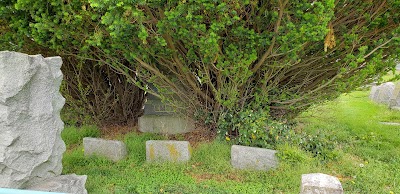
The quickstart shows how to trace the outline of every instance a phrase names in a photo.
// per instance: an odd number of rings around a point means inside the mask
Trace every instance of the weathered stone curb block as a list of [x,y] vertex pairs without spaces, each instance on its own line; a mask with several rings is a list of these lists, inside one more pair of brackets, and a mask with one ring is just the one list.
[[341,184],[338,178],[328,175],[320,173],[313,173],[311,174],[304,174],[302,175],[301,184],[300,194],[344,194],[343,189]]
[[94,138],[86,137],[83,140],[84,150],[84,154],[85,156],[89,156],[94,155],[103,156],[114,161],[118,161],[126,157],[127,153],[127,150],[125,145],[123,142],[114,140],[106,140],[98,138]]
[[45,180],[37,184],[27,187],[26,189],[38,191],[55,192],[65,193],[80,194],[87,194],[87,190],[85,188],[85,184],[87,179],[87,175],[83,175],[79,176],[75,174],[71,174],[69,175],[63,175]]
[[278,160],[276,156],[276,151],[274,150],[260,148],[244,146],[234,145],[231,148],[231,163],[233,167],[238,169],[261,170],[269,170],[269,169],[277,167],[278,163]]
[[190,160],[191,154],[191,149],[190,145],[188,141],[180,141],[148,140],[150,141],[146,141],[146,160],[150,162],[153,161],[166,162],[164,161],[179,162],[185,162]]

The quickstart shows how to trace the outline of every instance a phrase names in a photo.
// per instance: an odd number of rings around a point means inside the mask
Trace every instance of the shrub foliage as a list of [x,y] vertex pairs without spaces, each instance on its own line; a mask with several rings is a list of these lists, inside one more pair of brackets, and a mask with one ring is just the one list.
[[[15,0],[13,1],[0,1],[4,5],[1,9],[0,14],[8,22],[13,33],[30,39],[38,44],[53,49],[62,54],[76,56],[108,65],[131,82],[150,93],[154,93],[174,105],[177,109],[193,115],[199,115],[214,124],[225,115],[244,115],[250,110],[267,112],[267,116],[273,119],[282,117],[291,118],[311,105],[325,100],[334,98],[363,84],[371,82],[390,70],[394,70],[393,59],[399,56],[400,10],[400,0],[373,1],[315,0],[271,0],[182,0],[176,1],[154,0],[81,0],[49,1]],[[231,123],[224,128],[232,130],[237,123]],[[149,83],[156,87],[147,87]]]
[[61,55],[63,59],[62,69],[64,76],[64,81],[61,89],[66,101],[66,105],[63,110],[63,119],[67,125],[94,124],[102,125],[119,124],[134,124],[142,112],[143,103],[145,98],[144,91],[134,84],[136,77],[133,72],[123,73],[118,70],[118,64],[127,63],[125,59],[119,54],[107,55],[98,47],[87,47],[91,44],[87,39],[92,36],[93,31],[100,21],[95,21],[90,18],[93,13],[82,10],[82,1],[15,1],[0,1],[0,45],[2,49],[14,50],[31,54],[41,54],[45,56]]

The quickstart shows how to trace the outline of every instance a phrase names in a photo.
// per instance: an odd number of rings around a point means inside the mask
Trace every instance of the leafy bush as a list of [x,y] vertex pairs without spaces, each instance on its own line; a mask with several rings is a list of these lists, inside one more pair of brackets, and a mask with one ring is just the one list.
[[[219,118],[225,118],[224,114],[252,110],[267,110],[272,120],[282,117],[292,118],[311,105],[330,99],[372,81],[395,67],[393,59],[399,56],[400,2],[396,0],[383,1],[378,3],[373,1],[342,1],[326,0],[316,1],[300,0],[296,1],[282,0],[266,1],[262,0],[248,1],[202,0],[167,1],[163,0],[141,1],[121,0],[117,1],[99,0],[86,0],[65,2],[52,0],[48,1],[14,0],[1,2],[0,15],[11,28],[10,33],[15,38],[20,36],[33,41],[42,46],[72,56],[109,66],[127,79],[121,81],[131,83],[170,102],[181,112],[193,115],[197,112],[206,112],[212,114],[214,127]],[[150,87],[146,87],[150,83],[155,86],[158,94]]]
[[0,48],[32,54],[41,54],[47,57],[58,55],[63,58],[63,64],[61,69],[64,75],[64,80],[61,92],[66,99],[66,107],[62,113],[68,124],[75,124],[79,126],[83,124],[97,124],[101,125],[134,123],[141,114],[144,100],[144,91],[134,84],[137,80],[134,72],[124,72],[118,71],[118,64],[127,63],[120,54],[115,53],[108,55],[99,47],[88,47],[89,38],[100,21],[91,20],[91,12],[82,9],[84,1],[72,1],[68,2],[56,1],[45,1],[39,2],[26,0],[22,1],[0,1],[0,44]]
[[247,110],[235,113],[228,113],[222,114],[220,119],[218,121],[218,132],[222,138],[233,143],[248,146],[260,147],[269,148],[276,148],[276,144],[282,143],[286,141],[290,138],[294,136],[294,132],[291,130],[290,126],[284,123],[276,121],[268,120],[269,116],[267,111],[259,110],[260,111]]
[[335,150],[336,146],[335,138],[333,137],[326,136],[322,133],[318,133],[317,135],[303,135],[300,139],[300,140],[299,144],[302,149],[309,152],[313,154],[314,157],[320,157],[324,159],[325,160],[330,160],[335,159],[339,156]]

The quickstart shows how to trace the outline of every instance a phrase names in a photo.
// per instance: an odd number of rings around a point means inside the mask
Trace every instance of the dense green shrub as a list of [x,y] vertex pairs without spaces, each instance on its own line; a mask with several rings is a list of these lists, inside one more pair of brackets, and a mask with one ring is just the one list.
[[315,135],[310,135],[304,134],[297,140],[298,144],[304,150],[311,153],[314,157],[320,157],[325,160],[330,160],[338,158],[338,154],[335,149],[336,149],[337,142],[336,142],[334,137],[324,135],[323,133]]
[[67,125],[96,124],[102,125],[135,123],[138,117],[141,116],[145,92],[135,85],[136,77],[134,72],[122,73],[114,68],[121,63],[126,63],[122,56],[117,53],[107,55],[98,47],[87,48],[92,43],[86,43],[100,21],[93,21],[90,16],[92,13],[82,9],[82,1],[71,1],[67,2],[57,1],[12,1],[0,1],[0,45],[2,49],[19,51],[30,54],[41,54],[47,56],[60,55],[63,59],[62,71],[64,75],[64,80],[61,91],[66,100],[66,104],[62,112],[62,116]]
[[[345,1],[323,0],[319,1],[301,0],[294,1],[284,0],[248,0],[238,1],[216,0],[193,0],[171,1],[159,0],[141,1],[121,0],[117,1],[103,0],[39,1],[25,0],[0,2],[3,6],[0,12],[15,33],[28,38],[43,46],[59,51],[65,51],[65,47],[74,49],[64,53],[109,65],[129,81],[151,93],[156,93],[146,85],[152,83],[158,91],[158,96],[171,103],[179,110],[190,115],[205,115],[214,127],[220,118],[224,120],[226,115],[239,115],[250,111],[265,110],[272,119],[283,117],[290,118],[313,104],[337,97],[341,93],[349,91],[363,84],[371,82],[388,71],[394,69],[393,59],[399,56],[400,8],[400,0],[378,1]],[[237,123],[225,124],[225,130],[231,130]],[[258,118],[251,118],[242,122],[263,122]]]
[[[234,114],[222,114],[218,121],[218,132],[221,138],[230,143],[248,146],[276,149],[280,147],[289,148],[284,146],[288,144],[309,153],[314,157],[319,157],[324,160],[329,160],[336,159],[338,155],[335,150],[337,143],[334,136],[328,136],[321,134],[311,135],[304,132],[295,132],[293,129],[295,124],[270,120],[269,121],[267,111],[242,111]],[[296,151],[291,149],[283,149],[288,152],[281,155],[283,158],[288,157],[298,157]]]
[[222,114],[220,119],[218,121],[218,132],[222,138],[233,143],[242,145],[258,147],[271,148],[275,149],[277,145],[287,141],[292,141],[291,139],[295,136],[294,132],[290,126],[290,125],[276,121],[268,120],[269,116],[267,111],[258,111],[246,110],[248,111],[243,111],[232,114]]

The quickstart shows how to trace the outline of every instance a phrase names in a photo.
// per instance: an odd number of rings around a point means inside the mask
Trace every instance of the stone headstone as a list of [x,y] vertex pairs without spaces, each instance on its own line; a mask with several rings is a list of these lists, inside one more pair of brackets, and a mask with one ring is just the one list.
[[399,107],[400,105],[400,82],[399,82],[395,84],[395,87],[392,93],[392,95],[389,100],[389,107]]
[[344,194],[343,189],[341,184],[338,178],[328,175],[320,173],[314,173],[312,174],[303,174],[301,180],[301,185],[300,194]]
[[69,175],[63,175],[45,180],[41,182],[31,186],[27,187],[26,189],[38,191],[53,192],[67,193],[76,194],[87,194],[87,190],[85,189],[85,185],[87,177],[86,175],[82,175],[80,176],[73,174]]
[[231,146],[231,163],[233,167],[239,169],[258,170],[262,170],[266,171],[272,168],[274,168],[278,166],[278,160],[276,156],[276,152],[277,151],[268,149],[252,147],[236,145]]
[[145,103],[144,115],[170,115],[174,114],[174,109],[170,106],[169,106],[164,103],[162,103],[161,99],[153,95],[149,94]]
[[146,141],[146,160],[150,162],[154,161],[163,162],[167,161],[174,162],[185,162],[190,160],[191,154],[191,149],[190,145],[188,141],[179,141],[159,140],[148,140],[150,141]]
[[28,55],[16,52],[0,51],[0,187],[9,188],[22,188],[31,183],[60,175],[62,170],[62,156],[66,148],[61,136],[64,125],[60,117],[60,111],[64,104],[65,100],[61,95],[59,90],[63,75],[60,69],[62,62],[61,57],[51,57],[45,58],[40,55]]
[[375,96],[377,91],[379,87],[380,86],[373,85],[371,88],[371,89],[370,93],[369,98],[374,101]]
[[374,93],[372,97],[372,100],[378,103],[384,104],[388,105],[391,97],[393,93],[395,87],[394,83],[390,82],[386,82],[386,83],[379,85]]
[[189,117],[180,115],[176,113],[172,107],[165,104],[158,98],[152,95],[149,95],[147,100],[144,106],[144,115],[139,118],[138,121],[139,131],[144,132],[156,133],[165,134],[177,134],[189,132],[195,129],[194,123]]
[[83,140],[84,150],[84,155],[87,156],[96,155],[105,157],[113,161],[118,161],[126,157],[127,153],[126,145],[123,142],[114,140],[106,140],[98,138],[85,137]]

